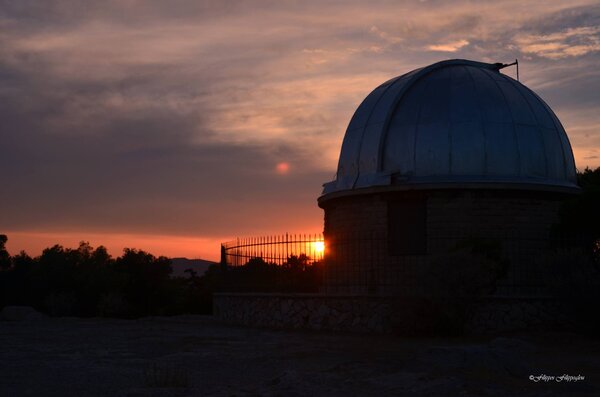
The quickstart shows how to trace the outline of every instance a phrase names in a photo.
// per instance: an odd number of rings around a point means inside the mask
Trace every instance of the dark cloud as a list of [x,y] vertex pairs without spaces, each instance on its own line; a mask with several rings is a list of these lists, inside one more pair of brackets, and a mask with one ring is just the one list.
[[528,32],[537,33],[545,35],[549,35],[562,30],[584,26],[596,27],[600,25],[600,5],[591,3],[584,6],[575,6],[562,9],[552,13],[546,13],[541,17],[535,17],[531,18],[528,24],[522,27],[523,32]]

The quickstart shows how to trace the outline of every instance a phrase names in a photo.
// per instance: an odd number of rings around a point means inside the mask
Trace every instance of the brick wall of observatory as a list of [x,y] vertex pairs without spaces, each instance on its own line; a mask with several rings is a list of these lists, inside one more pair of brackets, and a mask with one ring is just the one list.
[[[509,273],[503,284],[507,289],[518,290],[521,286],[535,284],[537,272],[536,263],[543,255],[552,225],[558,221],[558,211],[564,196],[546,192],[483,190],[432,190],[382,193],[359,195],[332,199],[324,203],[325,217],[324,235],[328,245],[328,255],[331,260],[325,276],[326,283],[325,291],[335,293],[362,293],[395,294],[418,288],[418,271],[433,255],[446,253],[460,241],[473,237],[478,237],[501,242],[503,249],[511,264]],[[391,256],[388,249],[388,201],[416,197],[426,200],[427,255],[411,255]]]

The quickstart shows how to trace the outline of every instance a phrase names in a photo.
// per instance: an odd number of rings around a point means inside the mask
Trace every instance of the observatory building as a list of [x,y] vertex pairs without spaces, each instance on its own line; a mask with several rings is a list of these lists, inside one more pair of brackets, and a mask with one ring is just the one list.
[[[328,292],[392,294],[418,285],[417,269],[439,254],[446,253],[462,241],[478,238],[499,242],[510,264],[498,291],[502,294],[533,294],[538,274],[533,264],[536,257],[548,247],[552,225],[557,222],[560,204],[567,196],[578,192],[573,154],[565,130],[552,110],[538,95],[518,81],[500,72],[503,65],[456,59],[439,62],[392,79],[375,88],[364,100],[353,115],[344,137],[335,180],[326,183],[318,203],[325,213],[324,234],[331,263],[327,269],[325,287]],[[441,268],[440,273],[453,271]]]

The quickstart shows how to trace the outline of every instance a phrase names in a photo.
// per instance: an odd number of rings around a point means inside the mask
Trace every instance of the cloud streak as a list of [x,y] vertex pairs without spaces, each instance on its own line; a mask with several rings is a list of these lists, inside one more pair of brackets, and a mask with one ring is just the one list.
[[464,40],[457,40],[459,41],[447,42],[449,43],[430,45],[426,48],[432,51],[449,52],[455,52],[468,45],[470,41]]
[[526,35],[517,39],[516,41],[521,51],[526,54],[534,54],[541,57],[552,59],[559,59],[569,57],[576,57],[600,51],[600,27],[586,26],[571,28],[546,35]]

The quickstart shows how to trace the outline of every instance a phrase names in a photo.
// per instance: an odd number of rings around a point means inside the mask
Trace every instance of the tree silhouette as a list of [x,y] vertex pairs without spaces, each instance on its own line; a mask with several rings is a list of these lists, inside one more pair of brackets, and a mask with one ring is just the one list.
[[600,167],[593,170],[588,168],[577,175],[578,184],[582,189],[581,193],[564,203],[561,209],[560,216],[560,223],[556,226],[554,231],[559,239],[566,237],[571,238],[578,241],[582,240],[586,246],[592,248],[595,254],[596,260],[600,261]]
[[159,314],[163,311],[169,300],[169,277],[172,272],[171,261],[165,257],[154,257],[153,255],[140,250],[126,248],[122,256],[116,259],[114,268],[122,277],[124,283],[123,292],[130,303],[137,308],[135,315]]
[[7,236],[2,234],[0,234],[0,270],[5,270],[11,267],[11,261],[10,256],[5,247],[5,245],[8,240]]
[[289,258],[288,256],[285,266],[293,270],[299,271],[301,270],[305,270],[310,260],[310,259],[306,254],[302,253],[297,256],[292,254]]

